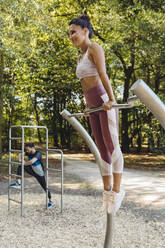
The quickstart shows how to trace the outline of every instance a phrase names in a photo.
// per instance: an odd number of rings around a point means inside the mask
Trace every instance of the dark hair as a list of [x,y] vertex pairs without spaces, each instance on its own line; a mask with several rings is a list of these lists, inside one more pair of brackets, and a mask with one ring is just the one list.
[[93,28],[90,22],[90,18],[85,14],[83,14],[77,18],[72,19],[70,23],[69,24],[69,25],[73,24],[83,27],[81,28],[86,28],[84,27],[88,28],[89,32],[89,38],[92,38],[93,32]]
[[26,142],[25,147],[31,147],[29,148],[35,147],[34,143],[27,143]]

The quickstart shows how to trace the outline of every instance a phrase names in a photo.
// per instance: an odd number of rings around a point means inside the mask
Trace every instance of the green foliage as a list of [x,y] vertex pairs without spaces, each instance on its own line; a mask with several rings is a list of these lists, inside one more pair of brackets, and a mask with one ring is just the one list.
[[[54,145],[73,148],[84,146],[82,140],[77,137],[77,133],[61,117],[60,112],[65,108],[72,112],[82,111],[85,106],[85,104],[80,85],[75,75],[75,71],[78,52],[72,45],[68,38],[68,24],[73,17],[76,17],[85,11],[90,16],[94,31],[94,36],[93,41],[99,42],[103,47],[105,51],[107,68],[107,72],[111,79],[116,96],[119,102],[126,101],[129,93],[129,89],[131,85],[136,79],[141,78],[164,100],[163,97],[165,90],[165,55],[164,44],[165,36],[164,32],[165,28],[164,17],[164,1],[122,0],[101,0],[97,1],[93,0],[84,1],[80,0],[72,1],[74,0],[34,0],[30,1],[22,0],[0,0],[0,52],[4,57],[4,67],[3,84],[1,88],[3,104],[3,146],[7,148],[8,144],[7,139],[9,126],[20,124],[45,125],[49,128],[49,132],[52,137]],[[135,147],[140,151],[143,145],[147,145],[149,150],[161,152],[164,144],[162,136],[163,132],[158,123],[144,106],[140,105],[137,108],[126,113],[127,125],[125,129],[129,130],[127,140],[130,147]],[[81,119],[82,123],[89,132],[91,132],[88,120]],[[123,133],[125,123],[120,121]],[[123,94],[119,93],[119,85],[123,90]],[[43,134],[37,135],[40,140]],[[151,136],[151,125],[153,131]],[[124,146],[125,141],[121,140]],[[125,117],[121,115],[121,120]]]

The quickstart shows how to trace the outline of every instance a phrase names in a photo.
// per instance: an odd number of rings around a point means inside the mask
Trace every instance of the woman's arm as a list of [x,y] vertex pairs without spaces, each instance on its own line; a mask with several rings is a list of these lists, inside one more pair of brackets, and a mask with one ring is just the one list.
[[115,99],[112,88],[110,81],[106,72],[105,59],[104,51],[103,50],[100,45],[99,45],[96,43],[92,43],[90,46],[88,51],[89,59],[92,59],[96,66],[96,68],[99,74],[100,78],[107,93],[109,98],[109,100],[108,102],[103,104],[103,108],[106,109],[104,110],[111,109],[112,105],[112,102],[115,102]]

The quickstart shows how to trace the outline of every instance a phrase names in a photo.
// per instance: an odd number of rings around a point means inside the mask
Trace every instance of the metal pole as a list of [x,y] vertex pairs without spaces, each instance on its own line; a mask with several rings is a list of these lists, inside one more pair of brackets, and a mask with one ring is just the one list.
[[59,152],[61,155],[61,171],[60,169],[50,168],[48,166],[47,171],[51,170],[49,171],[56,171],[61,172],[61,214],[63,211],[63,194],[64,196],[63,184],[64,178],[63,180],[64,172],[64,164],[63,160],[64,161],[63,157],[63,153],[61,149],[48,149],[48,151]]
[[63,180],[64,173],[63,169],[64,171],[63,157],[63,153],[61,150],[61,214],[63,211],[63,196],[64,192],[63,187]]
[[48,209],[48,131],[47,127],[45,127],[46,129],[46,209]]
[[8,178],[8,212],[10,209],[10,191],[11,177],[11,128],[10,126],[9,133],[9,163]]
[[22,149],[21,164],[22,173],[21,176],[21,217],[23,217],[23,211],[24,197],[24,128],[22,125]]
[[[135,100],[139,99],[137,98],[138,97],[134,95],[134,96],[129,97],[126,104],[113,104],[112,107],[114,108],[121,109],[132,108],[134,105]],[[102,106],[99,106],[99,107],[88,109],[85,110],[85,113],[88,114],[103,110]],[[69,117],[79,117],[84,116],[84,113],[72,113],[74,114],[70,114]]]
[[135,94],[136,94],[139,99],[150,109],[153,114],[158,120],[164,129],[165,129],[165,105],[160,99],[152,90],[141,78],[140,80],[136,81],[132,86],[130,90]]
[[[107,218],[106,231],[104,244],[104,248],[112,248],[113,233],[114,227],[114,215],[112,214],[108,214],[107,212]],[[110,234],[112,235],[109,235]]]

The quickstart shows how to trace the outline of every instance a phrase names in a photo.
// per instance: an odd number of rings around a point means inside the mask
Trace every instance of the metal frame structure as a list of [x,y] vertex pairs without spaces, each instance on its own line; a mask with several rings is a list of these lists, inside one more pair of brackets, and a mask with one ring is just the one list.
[[143,103],[147,106],[160,123],[165,130],[165,105],[160,99],[146,83],[141,79],[139,79],[134,83],[130,89],[133,93],[137,95],[137,96],[141,101]]
[[47,185],[46,200],[46,207],[48,210],[48,189],[49,191],[48,182],[48,171],[54,171],[61,172],[61,214],[63,211],[63,199],[64,191],[63,187],[64,179],[64,161],[63,154],[62,150],[58,149],[47,149],[49,153],[49,151],[51,151],[56,153],[60,153],[61,155],[61,169],[49,168],[48,166],[48,162],[45,164],[47,165],[46,172],[46,179]]
[[[62,150],[58,149],[49,149],[48,146],[48,130],[46,126],[39,126],[21,125],[14,125],[10,127],[9,132],[9,164],[8,183],[8,210],[10,210],[11,206],[10,201],[13,201],[19,204],[21,204],[21,216],[23,216],[24,193],[24,140],[25,142],[24,135],[24,129],[26,128],[41,129],[45,129],[46,133],[46,210],[48,207],[47,208],[48,203],[48,180],[49,174],[48,176],[48,171],[53,170],[51,171],[56,171],[61,172],[61,214],[63,210],[63,179],[64,173],[63,158],[63,154]],[[11,177],[14,176],[21,179],[21,201],[18,201],[12,198],[11,197],[11,193],[10,191]],[[57,152],[61,154],[61,169],[62,170],[58,169],[49,168],[48,163],[48,155],[49,151]],[[13,163],[14,164],[21,165],[22,167],[22,176],[17,175],[12,173],[11,167]],[[22,141],[21,150],[12,149],[12,140],[20,140]],[[15,128],[21,128],[22,130],[22,136],[20,137],[12,137],[12,129],[14,129]],[[21,162],[18,162],[12,161],[12,154],[13,152],[20,153],[22,153],[21,160]]]

